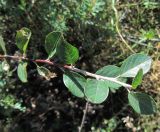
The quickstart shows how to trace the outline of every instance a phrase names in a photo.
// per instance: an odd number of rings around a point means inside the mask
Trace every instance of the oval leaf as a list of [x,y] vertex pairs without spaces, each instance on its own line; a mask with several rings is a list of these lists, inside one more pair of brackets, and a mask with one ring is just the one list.
[[53,78],[57,76],[56,74],[51,72],[46,68],[42,66],[37,66],[37,70],[39,74],[39,75],[43,76],[46,80],[51,80],[49,79]]
[[31,32],[30,29],[23,27],[25,28],[23,28],[18,31],[17,30],[16,39],[16,43],[17,47],[21,50],[22,53],[25,53],[28,46],[29,41],[31,36]]
[[128,97],[129,103],[132,107],[137,113],[142,114],[148,115],[153,114],[156,112],[156,104],[154,100],[152,99],[154,98],[152,98],[146,94],[142,93],[134,92],[130,92],[128,95]]
[[53,32],[49,33],[46,37],[45,42],[45,49],[48,54],[49,57],[48,58],[54,57],[53,56],[56,52],[56,48],[58,44],[59,44],[63,41],[63,37],[61,32]]
[[140,69],[137,74],[135,78],[133,80],[132,84],[132,88],[135,89],[142,83],[143,74],[143,70],[141,69]]
[[78,49],[67,42],[65,42],[61,44],[57,47],[57,55],[61,62],[65,64],[73,64],[77,61],[79,57],[79,53]]
[[150,70],[152,59],[148,56],[144,54],[134,54],[130,56],[123,62],[123,63],[120,70],[120,76],[123,77],[134,77],[136,76],[138,71],[140,70],[138,69],[142,69],[143,70],[143,74],[147,73]]
[[[120,68],[116,66],[112,65],[107,65],[109,66],[106,66],[100,69],[96,72],[96,74],[108,77],[113,77],[113,78],[118,76],[119,74]],[[112,89],[110,90],[115,89],[117,89],[121,87],[121,85],[113,82],[111,81],[105,80],[108,87]],[[126,79],[122,78],[117,78],[119,81],[126,82]]]
[[6,52],[5,43],[2,36],[0,36],[0,53],[1,51],[5,53],[3,54],[8,54]]
[[27,83],[27,69],[26,71],[27,63],[25,62],[20,62],[18,66],[17,73],[20,80],[25,83],[26,81]]
[[84,97],[84,92],[86,80],[84,77],[77,73],[73,72],[65,72],[65,74],[63,74],[63,81],[65,85],[69,90],[72,94],[78,97],[82,97],[80,98]]
[[105,81],[101,80],[92,79],[88,79],[86,85],[85,90],[85,94],[87,98],[90,102],[98,104],[103,102],[104,101],[105,101],[108,96],[109,92],[109,89]]

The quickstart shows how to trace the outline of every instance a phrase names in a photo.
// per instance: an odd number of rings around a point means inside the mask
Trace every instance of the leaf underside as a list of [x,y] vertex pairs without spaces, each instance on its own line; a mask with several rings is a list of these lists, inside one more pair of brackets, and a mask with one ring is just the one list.
[[[109,66],[106,66],[100,69],[95,73],[102,76],[103,76],[116,78],[119,74],[120,68],[116,66],[112,65],[107,65]],[[114,89],[115,89],[115,90],[120,88],[122,85],[115,83],[111,81],[105,80],[106,84],[111,90]],[[122,82],[126,82],[126,79],[124,78],[118,78],[116,79]]]
[[93,103],[98,104],[104,102],[107,98],[109,93],[109,89],[108,86],[107,86],[105,81],[101,80],[91,79],[87,79],[87,81],[85,89],[85,94],[88,100]]
[[143,71],[143,74],[147,73],[150,70],[152,59],[148,56],[144,54],[141,54],[137,53],[139,54],[134,54],[128,57],[123,63],[120,69],[120,71],[119,76],[124,77],[135,77],[140,69],[144,70]]

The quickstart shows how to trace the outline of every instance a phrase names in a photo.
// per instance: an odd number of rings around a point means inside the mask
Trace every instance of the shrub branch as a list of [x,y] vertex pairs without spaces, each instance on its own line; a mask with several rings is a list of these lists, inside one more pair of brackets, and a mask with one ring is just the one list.
[[53,61],[41,59],[30,59],[25,57],[17,56],[4,55],[0,55],[0,58],[3,59],[11,59],[19,61],[21,60],[28,61],[36,63],[42,63],[55,66],[59,68],[64,68],[75,72],[80,73],[84,75],[89,77],[96,78],[98,80],[107,80],[121,85],[127,89],[128,90],[129,90],[133,87],[129,84],[125,83],[118,80],[117,79],[117,78],[108,77],[99,75],[83,70],[77,68],[71,65],[65,65],[54,63]]
[[79,128],[79,132],[81,132],[83,128],[86,118],[88,110],[89,102],[87,100],[85,107],[85,109],[83,111],[83,115],[80,127]]

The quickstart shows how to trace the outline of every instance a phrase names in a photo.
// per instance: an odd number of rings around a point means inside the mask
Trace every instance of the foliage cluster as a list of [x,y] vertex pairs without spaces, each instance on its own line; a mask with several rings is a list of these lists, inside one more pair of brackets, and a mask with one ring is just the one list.
[[[87,101],[98,104],[103,102],[107,98],[109,93],[109,89],[113,92],[118,89],[122,86],[128,90],[128,98],[130,104],[136,112],[143,114],[153,114],[156,110],[156,105],[153,99],[147,95],[142,93],[130,92],[130,88],[136,89],[140,85],[142,81],[142,76],[149,71],[152,62],[151,58],[143,54],[135,54],[131,56],[124,60],[120,68],[116,66],[112,65],[106,66],[100,69],[94,74],[74,68],[73,64],[75,64],[79,57],[79,53],[77,48],[68,43],[64,38],[63,34],[60,32],[51,32],[46,36],[45,45],[46,52],[48,53],[48,57],[47,62],[48,62],[61,68],[67,68],[68,70],[63,69],[65,73],[63,76],[63,80],[65,85],[69,89],[72,94],[78,97],[84,97]],[[28,45],[31,35],[31,31],[27,28],[23,28],[17,32],[16,37],[16,44],[22,54],[22,58],[21,56],[16,57],[19,61],[17,72],[18,76],[23,83],[27,82],[27,61],[32,61],[36,64],[39,74],[45,77],[50,73],[49,70],[44,67],[38,65],[36,59],[35,61],[31,59],[25,58]],[[54,62],[50,62],[50,59],[54,57],[56,55],[60,64],[64,64],[64,67],[54,64]],[[134,78],[131,86],[125,83],[127,78]],[[7,69],[9,66],[5,59],[2,64],[2,69]],[[1,46],[1,50],[6,54],[5,45],[2,40]],[[9,58],[14,59],[14,56],[2,55],[1,54],[1,58]],[[78,73],[85,74],[83,75],[93,77],[87,79]],[[45,62],[45,60],[41,60],[41,62]]]
[[[130,1],[122,1],[110,0],[106,1],[102,0],[46,0],[0,0],[0,35],[2,35],[6,44],[6,52],[1,41],[2,50],[5,52],[0,54],[7,54],[11,55],[13,54],[23,59],[16,61],[8,61],[8,59],[2,62],[2,68],[4,65],[9,66],[9,70],[5,71],[1,68],[1,87],[3,95],[1,95],[1,106],[6,106],[7,108],[14,108],[23,111],[26,109],[22,106],[21,98],[19,95],[18,88],[25,91],[24,87],[27,87],[27,82],[32,76],[36,68],[38,73],[48,81],[48,86],[56,74],[51,72],[54,68],[44,65],[34,64],[34,66],[23,58],[28,57],[34,60],[38,58],[47,58],[63,66],[65,65],[74,66],[69,68],[74,69],[75,64],[80,68],[88,70],[105,77],[114,78],[118,77],[118,81],[126,84],[128,83],[132,84],[132,89],[127,96],[132,107],[139,113],[146,114],[145,110],[141,109],[136,100],[143,100],[142,96],[152,104],[153,108],[146,113],[154,112],[155,112],[155,104],[153,100],[141,91],[145,91],[153,96],[157,96],[156,92],[152,93],[149,89],[151,84],[146,87],[149,82],[145,76],[144,81],[148,82],[144,85],[141,75],[146,73],[143,67],[137,69],[134,75],[121,77],[117,76],[124,70],[123,67],[126,63],[130,65],[130,58],[136,60],[135,67],[139,64],[138,60],[143,60],[143,64],[149,69],[151,62],[150,54],[153,60],[159,60],[159,50],[155,47],[159,41],[159,22],[160,24],[159,13],[160,5],[158,1],[154,0]],[[99,86],[103,87],[104,83],[101,79],[83,76],[83,74],[68,70],[66,68],[62,67],[64,73],[62,78],[65,85],[72,94],[77,96],[83,98],[80,104],[86,101],[85,99],[95,104],[100,103],[107,99],[109,99],[99,106],[104,106],[109,102],[111,97],[120,91],[123,91],[122,85],[114,83],[111,81],[105,80],[105,86],[102,92],[105,94],[100,98]],[[111,120],[103,119],[102,124],[106,130],[114,130],[119,124],[115,118],[110,116]],[[122,62],[125,58],[131,54],[119,35],[117,31],[119,31],[122,36],[134,52],[141,52],[141,54],[134,54]],[[94,121],[92,131],[99,130],[96,125],[102,123],[99,121]],[[143,121],[152,119],[155,119],[146,116],[140,120],[144,127]],[[138,92],[134,92],[141,81],[145,88],[136,89]],[[14,68],[17,68],[17,72],[20,79],[24,84],[22,84],[16,79],[17,75]],[[122,104],[119,99],[118,103],[114,103],[115,107]],[[74,96],[68,96],[74,99],[79,101],[81,99],[75,99]],[[86,84],[89,89],[85,90],[84,85]],[[29,27],[32,31],[32,38],[30,29],[21,27]],[[97,88],[92,89],[90,88],[97,85]],[[30,87],[28,86],[28,91],[32,91]],[[76,80],[81,80],[78,85]],[[52,45],[56,40],[58,41],[56,44]],[[111,109],[107,107],[107,113]],[[158,126],[154,125],[152,130]],[[31,96],[36,94],[31,92]],[[75,122],[75,127],[77,124],[77,119]],[[124,95],[119,94],[120,98]],[[16,35],[14,31],[18,30]],[[73,54],[69,56],[68,52]],[[26,103],[25,97],[22,97]],[[114,68],[113,72],[109,71]],[[98,94],[92,95],[93,92]],[[130,82],[133,78],[134,82]],[[63,49],[67,52],[62,52]],[[154,83],[154,86],[159,84]],[[135,120],[135,125],[138,123]],[[155,49],[157,54],[155,56]],[[145,59],[149,61],[144,62]],[[126,113],[130,112],[129,109]],[[156,115],[153,115],[156,119]],[[74,58],[69,57],[74,56]]]

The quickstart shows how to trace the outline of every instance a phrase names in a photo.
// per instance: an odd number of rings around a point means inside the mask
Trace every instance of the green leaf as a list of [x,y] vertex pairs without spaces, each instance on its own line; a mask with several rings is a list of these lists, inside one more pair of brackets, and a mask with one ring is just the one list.
[[18,31],[17,30],[16,39],[16,43],[17,47],[21,50],[22,53],[26,53],[26,52],[28,45],[31,35],[31,33],[30,29],[23,27],[25,28],[23,28]]
[[129,103],[132,107],[137,113],[142,114],[148,115],[153,114],[156,112],[156,104],[153,98],[147,95],[147,94],[136,92],[130,92],[128,95]]
[[144,70],[140,69],[137,74],[135,78],[133,80],[132,84],[132,88],[136,89],[142,82],[143,75],[143,71]]
[[101,103],[106,100],[106,97],[107,99],[109,93],[109,89],[105,81],[101,80],[91,79],[87,79],[87,81],[85,89],[85,94],[88,100],[93,103],[97,104]]
[[8,54],[6,52],[5,43],[2,36],[0,36],[0,52],[3,51],[5,55],[6,54]]
[[64,42],[57,47],[57,55],[60,61],[65,64],[73,64],[77,61],[79,57],[79,53],[78,49],[67,42],[64,41]]
[[60,44],[61,44],[63,40],[63,36],[61,32],[53,32],[49,33],[46,37],[45,42],[45,49],[48,54],[49,57],[47,58],[52,58],[56,52],[56,47]]
[[[111,77],[116,78],[119,74],[120,68],[116,66],[112,65],[107,65],[109,66],[106,66],[100,69],[96,72],[96,74],[107,77]],[[115,83],[111,81],[105,80],[108,87],[112,89],[110,90],[114,89],[118,89],[122,86],[119,84]],[[126,82],[126,79],[124,78],[118,78],[116,79],[122,82]]]
[[84,77],[77,73],[73,72],[65,72],[65,74],[63,74],[63,81],[65,85],[69,90],[72,94],[78,97],[82,97],[80,98],[84,97],[84,92],[86,81],[86,79]]
[[142,69],[143,70],[143,74],[147,73],[150,70],[152,59],[148,56],[144,54],[134,54],[130,56],[123,62],[123,63],[121,67],[119,76],[124,77],[134,77],[136,76],[138,71],[140,70],[138,69]]
[[20,80],[25,83],[27,82],[27,69],[26,71],[27,63],[25,62],[20,62],[18,66],[17,73]]

